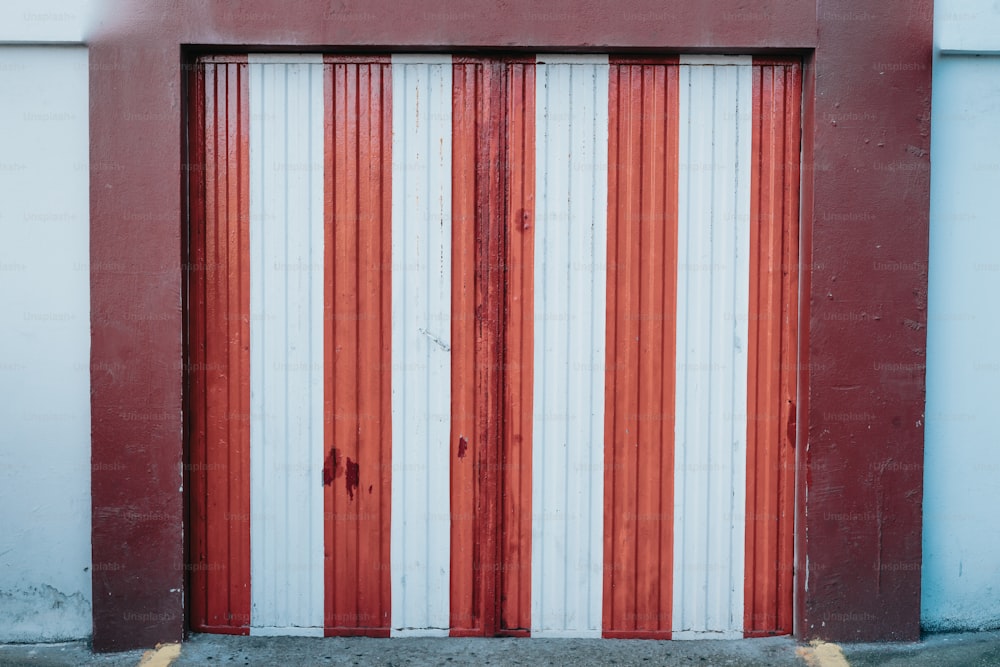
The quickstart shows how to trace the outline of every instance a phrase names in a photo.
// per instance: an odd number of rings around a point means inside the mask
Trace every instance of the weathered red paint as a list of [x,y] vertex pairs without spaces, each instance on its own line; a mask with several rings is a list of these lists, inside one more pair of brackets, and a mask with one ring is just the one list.
[[815,167],[815,152],[811,138],[815,131],[815,101],[816,93],[812,59],[808,58],[803,65],[802,150],[800,163],[802,168],[800,197],[799,282],[799,325],[797,371],[798,396],[796,405],[797,419],[795,430],[796,455],[795,514],[795,570],[793,602],[793,632],[798,636],[803,636],[803,618],[805,611],[807,546],[806,541],[808,534],[803,516],[808,509],[806,489],[813,485],[805,450],[809,445],[809,424],[810,403],[809,342],[812,307],[812,271],[808,263],[811,257],[814,199],[810,173]]
[[336,448],[330,448],[329,452],[324,460],[323,475],[323,484],[328,485],[332,484],[334,480],[342,474],[340,467],[341,459],[339,452]]
[[[391,189],[392,99],[391,66],[388,57],[329,57],[324,58],[325,117],[324,202],[325,249],[324,334],[324,439],[333,456],[333,482],[324,488],[325,594],[325,635],[388,636],[390,619],[391,415]],[[368,493],[358,492],[363,479]]]
[[192,96],[197,118],[192,122],[192,155],[203,168],[191,173],[191,256],[189,264],[189,380],[190,456],[189,460],[191,593],[190,622],[194,630],[247,635],[250,618],[249,369],[249,117],[246,58],[220,60],[208,59],[194,72]]
[[452,509],[450,575],[450,626],[452,636],[480,636],[482,632],[478,560],[479,556],[479,523],[484,518],[479,510],[481,478],[480,447],[475,436],[477,403],[474,371],[476,363],[476,228],[476,180],[477,64],[471,63],[455,63],[452,74],[453,97],[452,122],[452,309],[451,334],[451,450],[454,454],[450,469],[450,500]]
[[791,633],[792,629],[795,442],[794,419],[798,315],[799,162],[800,146],[801,69],[797,61],[754,59],[751,168],[748,391],[744,619],[746,637]]
[[530,633],[531,621],[532,468],[534,316],[535,91],[535,63],[531,60],[509,63],[506,68],[506,205],[504,225],[506,240],[505,346],[503,352],[503,447],[497,476],[500,482],[500,521],[499,614],[497,633],[509,636],[526,636]]
[[676,59],[614,59],[610,66],[609,119],[608,249],[605,453],[603,637],[670,639],[673,601],[673,530],[675,370],[677,262],[679,73]]
[[530,534],[531,332],[524,311],[531,313],[533,253],[532,221],[534,184],[534,65],[502,59],[457,58],[453,66],[452,211],[453,238],[452,295],[452,439],[456,456],[451,465],[452,540],[451,547],[451,635],[456,636],[487,636],[526,633],[530,626]]
[[505,172],[496,166],[507,164],[504,98],[505,65],[502,61],[486,60],[475,68],[482,82],[477,91],[477,122],[475,128],[475,251],[475,363],[473,374],[477,395],[474,434],[478,452],[480,495],[476,500],[476,511],[481,517],[476,538],[479,550],[473,566],[478,566],[479,612],[483,633],[488,636],[497,633],[499,617],[499,595],[503,556],[499,549],[500,519],[500,472],[503,459],[503,387],[505,296],[504,263],[506,258],[505,211]]
[[[201,1],[115,0],[90,36],[92,460],[121,464],[110,470],[96,465],[92,473],[93,561],[122,565],[93,572],[94,644],[96,651],[127,649],[180,639],[183,632],[183,44],[254,50],[339,50],[381,48],[457,50],[515,45],[535,51],[754,52],[793,49],[805,53],[796,634],[830,639],[913,639],[919,635],[919,568],[881,568],[890,563],[920,564],[920,465],[900,465],[891,473],[876,473],[876,463],[890,455],[901,464],[919,464],[922,459],[923,373],[888,370],[923,361],[926,274],[875,270],[875,260],[927,264],[928,159],[932,5],[887,0],[876,7],[862,0],[796,0],[777,7],[770,0],[722,0],[710,5],[680,0],[558,1],[540,8],[529,0],[503,4],[461,0],[441,12],[384,0],[349,0],[332,9],[328,1],[303,0],[294,12],[277,0],[252,0],[235,7]],[[823,418],[879,406],[880,416],[872,425]],[[860,324],[842,318],[845,309],[881,306],[882,318]],[[873,507],[878,519],[837,523],[823,516]],[[884,166],[904,159],[913,169],[891,170]],[[863,222],[831,216],[868,213]],[[860,120],[833,122],[847,110]]]

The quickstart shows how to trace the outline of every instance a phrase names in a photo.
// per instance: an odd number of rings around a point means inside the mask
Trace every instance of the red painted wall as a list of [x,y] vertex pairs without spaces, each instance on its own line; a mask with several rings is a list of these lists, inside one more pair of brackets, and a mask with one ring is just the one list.
[[107,0],[101,20],[89,39],[91,68],[91,238],[93,463],[92,482],[94,563],[116,563],[116,567],[94,568],[94,648],[120,650],[181,639],[184,629],[183,374],[184,151],[184,65],[197,44],[237,52],[257,48],[335,52],[354,49],[464,51],[487,48],[543,51],[804,53],[802,272],[799,431],[796,633],[832,639],[916,639],[919,631],[919,569],[899,565],[920,563],[921,466],[905,465],[883,480],[878,463],[921,464],[926,271],[883,267],[927,266],[928,149],[931,60],[931,3],[848,0],[727,0],[696,4],[680,0],[560,0],[556,2],[459,0],[436,7],[379,0],[306,0],[291,7],[280,0],[250,0],[236,5],[207,0]]
[[[803,276],[809,278],[800,307],[808,327],[800,352],[805,400],[800,400],[799,473],[807,478],[808,500],[798,506],[798,569],[809,571],[808,592],[799,576],[797,630],[801,636],[851,640],[915,640],[919,633],[925,336],[927,292],[932,3],[819,1],[819,42],[808,69],[804,131],[803,208]],[[887,460],[906,465],[909,473],[884,475]]]

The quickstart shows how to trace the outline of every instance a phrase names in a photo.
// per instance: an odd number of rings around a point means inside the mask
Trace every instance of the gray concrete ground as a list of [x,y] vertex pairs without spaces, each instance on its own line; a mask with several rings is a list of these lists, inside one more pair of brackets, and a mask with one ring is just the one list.
[[928,635],[922,642],[905,644],[801,644],[788,637],[730,641],[713,640],[660,642],[650,641],[524,639],[459,639],[273,638],[194,635],[180,647],[163,647],[159,650],[93,655],[84,641],[60,644],[0,645],[0,666],[51,667],[99,666],[104,667],[201,667],[300,666],[327,665],[426,666],[488,665],[493,667],[551,665],[582,667],[587,665],[737,667],[782,666],[801,667],[1000,667],[1000,631]]

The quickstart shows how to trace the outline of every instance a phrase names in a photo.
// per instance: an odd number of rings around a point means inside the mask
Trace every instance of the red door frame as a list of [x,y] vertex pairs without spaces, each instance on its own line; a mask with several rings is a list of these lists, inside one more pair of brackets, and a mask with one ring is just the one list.
[[919,636],[925,335],[927,282],[932,4],[887,0],[875,7],[863,0],[790,0],[779,7],[769,0],[721,0],[709,6],[677,0],[576,3],[560,0],[541,6],[531,0],[512,0],[501,7],[483,0],[463,0],[437,12],[386,0],[346,0],[335,12],[327,0],[304,0],[292,14],[280,0],[249,0],[236,9],[223,3],[116,0],[90,36],[92,412],[92,515],[94,649],[120,651],[184,637],[184,310],[184,66],[192,44],[238,50],[481,50],[517,44],[529,51],[760,53],[803,54],[804,70],[797,491],[795,631],[799,637],[839,640],[913,640]]

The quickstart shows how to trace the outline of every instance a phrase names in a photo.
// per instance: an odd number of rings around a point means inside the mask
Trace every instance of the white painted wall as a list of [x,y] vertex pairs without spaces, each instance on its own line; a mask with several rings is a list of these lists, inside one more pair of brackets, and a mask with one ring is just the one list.
[[85,35],[96,25],[96,15],[101,12],[106,0],[3,0],[0,4],[0,43],[23,43],[27,42],[44,43],[79,43],[84,41]]
[[[84,46],[0,46],[0,311],[4,320],[0,329],[0,642],[80,639],[91,634],[90,397],[88,54]],[[9,40],[7,15],[18,2],[0,10],[0,40]]]
[[1000,348],[997,344],[1000,312],[996,305],[1000,282],[1000,55],[977,55],[974,51],[1000,53],[1000,3],[983,1],[938,0],[934,35],[938,46],[933,75],[931,158],[932,164],[930,235],[923,556],[921,619],[927,631],[1000,627],[1000,490],[1000,430],[995,417],[1000,390]]
[[1000,4],[995,0],[935,0],[934,35],[937,48],[946,53],[1000,53]]

